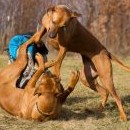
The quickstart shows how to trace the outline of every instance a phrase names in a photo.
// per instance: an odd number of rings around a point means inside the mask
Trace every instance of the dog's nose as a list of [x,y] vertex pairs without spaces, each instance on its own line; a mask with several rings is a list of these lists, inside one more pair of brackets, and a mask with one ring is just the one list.
[[50,38],[55,38],[57,34],[56,32],[50,32],[49,35]]

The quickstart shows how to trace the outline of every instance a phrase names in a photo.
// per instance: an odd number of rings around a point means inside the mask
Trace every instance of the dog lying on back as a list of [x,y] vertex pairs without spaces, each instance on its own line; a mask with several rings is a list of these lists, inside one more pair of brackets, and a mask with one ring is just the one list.
[[[55,49],[59,50],[57,58],[57,63],[54,68],[54,74],[58,77],[59,77],[61,64],[64,58],[67,51],[76,52],[81,54],[84,67],[83,67],[81,75],[81,80],[85,86],[86,86],[97,92],[101,95],[102,101],[100,105],[100,110],[102,110],[105,105],[107,101],[108,95],[111,94],[114,99],[115,100],[119,110],[120,114],[120,118],[123,120],[127,120],[126,114],[125,114],[120,97],[117,94],[114,86],[112,72],[112,67],[111,60],[115,61],[116,62],[123,68],[128,71],[130,71],[130,67],[128,67],[125,65],[109,52],[107,50],[86,28],[82,26],[80,22],[76,19],[81,15],[76,12],[74,12],[66,6],[64,5],[58,5],[48,9],[47,13],[43,16],[42,22],[42,26],[41,30],[42,34],[46,33],[47,31],[48,37],[48,43],[52,45]],[[102,84],[102,86],[98,84],[97,79],[98,76]]]
[[[19,76],[25,67],[28,61],[27,55],[26,52],[27,47],[34,41],[38,41],[37,38],[37,34],[34,35],[34,36],[21,46],[19,51],[18,58],[13,63],[9,65],[5,68],[0,71],[0,105],[4,110],[13,115],[16,116],[26,119],[31,119],[41,121],[48,119],[56,118],[59,113],[60,113],[62,105],[65,101],[67,97],[73,90],[79,78],[79,72],[73,72],[70,78],[70,81],[68,85],[68,87],[65,91],[61,84],[59,79],[52,74],[51,72],[43,74],[43,73],[45,69],[54,65],[54,62],[50,62],[44,63],[43,57],[39,54],[36,55],[36,59],[38,64],[38,68],[34,75],[33,76],[29,81],[25,87],[25,89],[22,89],[16,88],[16,82]],[[36,83],[38,80],[41,75],[38,86],[36,88]]]

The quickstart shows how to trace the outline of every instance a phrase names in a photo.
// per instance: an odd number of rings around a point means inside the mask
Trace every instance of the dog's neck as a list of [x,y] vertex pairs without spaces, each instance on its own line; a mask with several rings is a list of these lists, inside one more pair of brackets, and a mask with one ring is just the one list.
[[75,18],[73,18],[72,21],[70,21],[69,25],[65,31],[62,30],[58,32],[58,39],[60,43],[60,45],[64,46],[64,47],[68,46],[68,42],[69,43],[74,39],[75,39],[76,36],[77,38],[79,31],[78,33],[79,27],[78,29],[78,24],[80,24],[78,20]]
[[71,29],[70,27],[71,32],[71,36],[70,36],[71,38],[74,34],[75,36],[75,33],[77,29],[77,24],[79,24],[77,19],[75,17],[71,23],[71,27],[70,25]]

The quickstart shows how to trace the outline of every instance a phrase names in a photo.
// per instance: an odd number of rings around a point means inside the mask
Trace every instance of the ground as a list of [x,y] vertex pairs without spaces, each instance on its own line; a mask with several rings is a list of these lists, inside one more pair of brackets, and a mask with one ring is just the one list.
[[[59,117],[55,120],[44,122],[29,121],[18,118],[10,115],[4,111],[5,110],[0,109],[0,130],[130,130],[130,73],[127,72],[121,69],[117,64],[113,64],[113,69],[114,81],[117,92],[120,96],[121,97],[123,102],[124,108],[128,116],[128,120],[127,122],[123,122],[119,120],[119,115],[116,104],[115,104],[110,95],[106,107],[103,112],[98,112],[98,108],[100,101],[100,97],[98,94],[87,88],[79,81],[73,93],[69,96],[67,101],[63,106],[62,112],[61,113]],[[63,61],[61,76],[64,86],[66,86],[69,78],[69,76],[72,70],[79,69],[82,67],[81,57],[77,54],[72,57],[69,56],[65,58],[64,63]],[[0,69],[4,67],[6,67],[7,61],[8,60],[7,56],[0,56]],[[130,66],[130,57],[125,59],[123,57],[123,62],[124,62]]]

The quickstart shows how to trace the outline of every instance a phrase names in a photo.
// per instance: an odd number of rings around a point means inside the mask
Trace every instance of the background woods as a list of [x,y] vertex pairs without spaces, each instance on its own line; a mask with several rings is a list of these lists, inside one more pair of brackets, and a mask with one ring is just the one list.
[[130,0],[70,0],[18,0],[0,0],[0,50],[2,54],[4,48],[7,46],[8,42],[11,37],[12,36],[17,33],[22,33],[32,31],[36,31],[36,29],[41,23],[41,19],[48,7],[49,7],[56,4],[65,4],[67,5],[75,11],[76,11],[82,14],[83,15],[79,19],[83,25],[93,33],[102,43],[105,46],[112,52],[117,53],[123,55],[129,55],[130,53],[130,4]]

